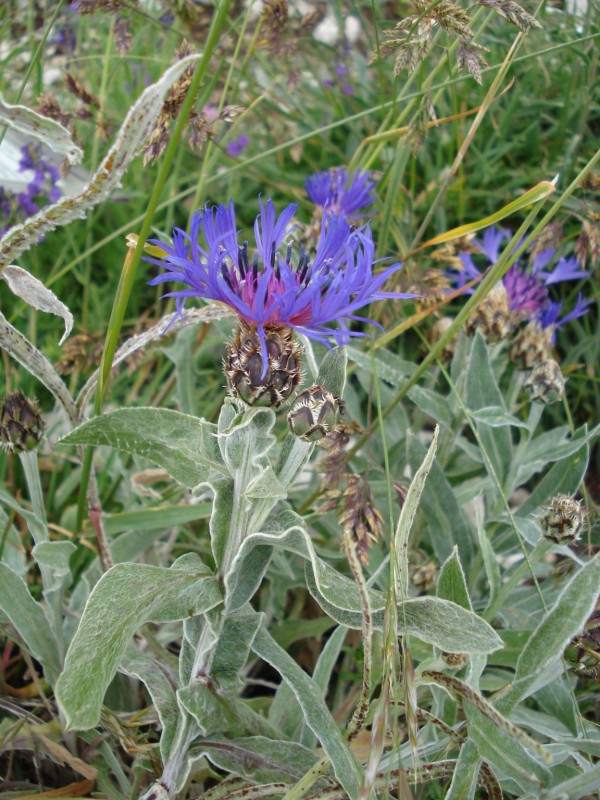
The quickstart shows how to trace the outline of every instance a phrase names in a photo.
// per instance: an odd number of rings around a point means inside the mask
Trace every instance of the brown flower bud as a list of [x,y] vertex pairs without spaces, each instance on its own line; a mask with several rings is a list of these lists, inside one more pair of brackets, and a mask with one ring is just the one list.
[[4,449],[10,452],[22,452],[34,449],[40,442],[43,432],[43,424],[36,401],[29,401],[21,391],[17,390],[6,395],[0,407],[0,443]]

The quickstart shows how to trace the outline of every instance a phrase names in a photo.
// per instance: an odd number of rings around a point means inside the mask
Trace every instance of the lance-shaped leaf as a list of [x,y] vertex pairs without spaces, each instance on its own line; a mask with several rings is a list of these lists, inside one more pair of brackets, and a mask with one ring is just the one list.
[[39,241],[43,235],[78,218],[84,218],[88,210],[108,197],[111,191],[120,186],[120,181],[130,162],[138,153],[150,134],[161,111],[164,98],[175,81],[200,56],[192,55],[180,60],[166,71],[158,82],[147,88],[129,111],[112,146],[88,185],[78,194],[63,198],[29,218],[24,222],[13,227],[0,239],[0,268],[15,261],[17,257]]
[[357,797],[361,779],[361,772],[358,765],[326,705],[322,695],[314,685],[311,679],[282,648],[272,638],[265,627],[260,627],[251,647],[256,654],[277,670],[285,682],[289,685],[301,707],[307,723],[320,742],[332,765],[336,777],[353,800]]
[[0,122],[12,129],[17,131],[46,145],[54,152],[67,158],[70,164],[74,165],[80,162],[83,156],[83,152],[80,147],[75,144],[70,133],[62,124],[23,105],[13,105],[6,102],[0,94]]
[[50,679],[54,679],[60,669],[60,662],[57,645],[52,636],[50,622],[42,606],[35,601],[22,578],[15,573],[5,563],[0,563],[0,609],[12,623],[15,629],[23,640],[31,655],[42,664]]
[[189,754],[196,760],[205,755],[214,765],[228,773],[233,773],[254,783],[263,784],[275,782],[295,783],[315,764],[317,757],[314,752],[294,742],[273,740],[262,736],[240,737],[234,740],[210,739],[197,741]]
[[103,575],[89,597],[80,624],[67,653],[64,670],[57,683],[56,692],[59,703],[66,717],[68,727],[83,730],[91,728],[98,722],[105,693],[116,672],[131,636],[143,623],[173,621],[204,613],[222,601],[218,582],[198,557],[192,553],[179,558],[170,569],[141,564],[118,564]]
[[204,420],[171,410],[150,408],[132,408],[116,410],[91,419],[61,439],[59,444],[90,445],[94,446],[105,445],[147,458],[165,469],[174,479],[191,488],[207,480],[211,471],[226,475],[216,436],[217,430],[215,425]]
[[36,309],[62,317],[65,324],[65,331],[59,342],[60,346],[70,334],[73,326],[73,317],[66,305],[59,300],[57,296],[40,281],[25,270],[15,265],[9,265],[0,271],[0,275],[6,282],[14,294]]
[[597,601],[600,584],[600,553],[574,574],[558,597],[555,604],[545,615],[524,646],[517,662],[514,679],[505,694],[498,699],[496,706],[505,714],[510,713],[517,703],[547,683],[556,675],[557,670],[562,671],[562,658],[565,647],[582,628],[592,612]]
[[401,512],[395,534],[396,572],[395,571],[396,589],[398,596],[403,598],[408,595],[408,546],[409,536],[423,490],[436,453],[439,430],[439,426],[436,426],[430,446],[423,462],[415,474],[407,493]]
[[[328,615],[346,627],[362,629],[362,609],[359,592],[355,582],[344,576],[317,556],[309,534],[301,517],[290,510],[283,509],[266,520],[262,531],[245,537],[225,581],[227,595],[241,582],[252,584],[251,578],[244,579],[245,570],[251,565],[255,568],[252,559],[255,548],[276,547],[298,555],[306,560],[305,577],[309,591]],[[449,601],[432,597],[421,597],[402,600],[398,606],[398,625],[402,632],[413,634],[423,640],[450,652],[487,653],[502,647],[502,641],[491,626],[471,611]],[[376,630],[383,630],[386,595],[373,589],[370,593],[373,624]],[[259,559],[261,566],[265,559]]]

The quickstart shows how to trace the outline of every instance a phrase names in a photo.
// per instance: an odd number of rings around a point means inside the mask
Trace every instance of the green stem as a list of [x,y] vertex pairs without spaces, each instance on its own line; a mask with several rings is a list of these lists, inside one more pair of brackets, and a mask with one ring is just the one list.
[[[178,151],[184,127],[192,110],[198,89],[205,75],[215,48],[227,19],[232,0],[222,0],[214,15],[206,41],[203,55],[195,71],[173,133],[165,152],[141,227],[135,250],[128,252],[115,297],[101,359],[98,384],[93,412],[97,415],[101,413],[107,390],[115,351],[146,240],[150,232],[154,215],[157,209],[164,186],[170,174],[173,161]],[[84,462],[78,504],[77,531],[81,530],[85,505],[85,501],[91,470],[93,451],[89,447]]]

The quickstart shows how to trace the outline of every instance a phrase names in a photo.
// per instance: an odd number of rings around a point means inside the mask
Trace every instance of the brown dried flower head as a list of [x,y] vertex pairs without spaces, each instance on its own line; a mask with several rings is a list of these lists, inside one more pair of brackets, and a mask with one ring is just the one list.
[[473,335],[478,329],[488,341],[501,341],[509,335],[513,327],[513,320],[506,290],[502,282],[498,282],[481,302],[467,322],[466,330],[469,335]]
[[551,327],[544,328],[536,321],[532,321],[520,329],[511,342],[509,350],[509,357],[512,363],[524,370],[532,369],[537,365],[551,360],[551,355],[553,347],[552,340],[553,331]]
[[585,512],[581,502],[568,495],[560,494],[553,498],[541,519],[542,530],[544,537],[559,544],[572,544],[580,538]]

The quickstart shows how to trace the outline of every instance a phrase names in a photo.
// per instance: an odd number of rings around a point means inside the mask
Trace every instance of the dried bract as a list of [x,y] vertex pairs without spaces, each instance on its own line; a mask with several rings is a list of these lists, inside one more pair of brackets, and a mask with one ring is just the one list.
[[572,544],[579,539],[583,525],[584,515],[584,510],[581,502],[567,495],[560,494],[552,498],[545,514],[541,518],[542,530],[544,537],[559,544]]
[[532,371],[524,385],[525,389],[529,391],[530,396],[532,400],[540,400],[547,404],[552,404],[563,398],[565,386],[565,380],[562,374],[559,364],[551,359],[538,364]]
[[43,434],[43,424],[37,403],[28,399],[19,389],[7,394],[0,405],[0,447],[9,452],[24,452],[34,449],[39,443]]

